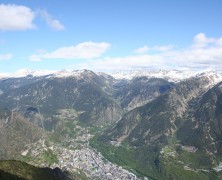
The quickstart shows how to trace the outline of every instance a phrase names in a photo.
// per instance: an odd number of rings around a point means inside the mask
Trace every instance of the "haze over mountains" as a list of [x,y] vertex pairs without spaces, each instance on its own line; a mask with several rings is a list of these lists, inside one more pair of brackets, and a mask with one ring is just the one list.
[[[153,72],[141,70],[111,74],[97,73],[89,70],[73,71],[66,71],[56,72],[33,72],[27,71],[12,75],[0,76],[0,100],[1,158],[9,159],[18,157],[26,145],[34,143],[52,133],[62,142],[66,142],[67,138],[72,138],[77,131],[75,123],[78,122],[81,127],[97,127],[98,132],[92,140],[90,145],[96,148],[109,160],[131,169],[140,176],[146,176],[155,179],[176,179],[183,174],[182,180],[191,177],[198,179],[221,178],[220,173],[212,169],[219,165],[222,156],[221,141],[221,98],[222,94],[221,87],[222,76],[216,72],[210,71],[199,73],[190,73],[179,71],[158,70]],[[174,170],[174,163],[178,167]]]

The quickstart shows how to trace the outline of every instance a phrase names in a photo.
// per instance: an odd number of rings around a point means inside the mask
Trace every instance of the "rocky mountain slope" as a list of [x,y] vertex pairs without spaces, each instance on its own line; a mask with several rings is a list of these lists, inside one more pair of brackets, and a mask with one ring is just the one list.
[[175,85],[164,79],[141,77],[127,81],[113,78],[113,77],[104,73],[96,73],[86,70],[81,71],[74,71],[70,72],[64,71],[52,74],[36,75],[25,72],[25,76],[20,75],[17,77],[5,77],[0,79],[0,104],[1,114],[0,112],[1,126],[1,159],[8,159],[14,158],[22,153],[27,144],[33,143],[46,136],[46,132],[51,131],[57,140],[64,141],[69,136],[73,137],[77,134],[76,130],[78,126],[75,122],[83,123],[88,126],[98,126],[115,123],[120,119],[123,113],[142,105],[169,90]]
[[76,111],[78,120],[87,124],[103,124],[116,122],[121,117],[123,110],[126,111],[145,104],[159,95],[172,88],[175,84],[163,79],[143,77],[136,78],[129,81],[113,79],[113,77],[103,73],[96,74],[92,71],[84,70],[83,71],[63,72],[41,76],[34,76],[30,75],[23,77],[18,77],[0,79],[0,107],[18,111],[31,121],[34,122],[41,127],[45,126],[46,130],[52,130],[56,125],[58,120],[55,115],[59,113],[61,109],[73,109]]
[[186,144],[194,146],[201,150],[206,151],[209,155],[216,156],[220,156],[222,153],[222,149],[221,145],[222,139],[221,140],[222,130],[222,92],[222,83],[219,83],[211,89],[195,102],[195,101],[190,105],[189,114],[184,123],[184,125],[178,132],[178,136],[181,140],[183,144]]
[[159,139],[164,139],[168,136],[173,136],[178,127],[177,124],[180,124],[180,119],[182,119],[184,115],[188,108],[188,104],[191,100],[200,96],[207,91],[210,87],[211,80],[207,77],[202,76],[188,79],[179,83],[172,89],[168,92],[156,98],[152,101],[125,114],[121,120],[117,124],[108,134],[110,139],[122,141],[126,138],[134,145],[138,140],[143,144],[155,142]]
[[[211,169],[219,164],[218,160],[222,157],[221,150],[221,133],[220,129],[221,123],[221,110],[220,106],[221,87],[220,83],[215,86],[212,80],[214,77],[203,74],[184,80],[176,84],[175,87],[144,105],[134,109],[125,114],[121,120],[114,126],[102,134],[97,140],[97,145],[93,144],[103,152],[107,158],[121,164],[128,165],[132,168],[137,170],[141,174],[159,179],[178,179],[176,178],[186,179],[190,176],[196,179],[220,178],[220,175],[212,175]],[[209,173],[204,176],[198,168]],[[104,151],[104,147],[110,149],[108,153]],[[197,171],[196,176],[189,171]],[[184,177],[180,176],[183,171]],[[176,167],[172,166],[172,162]]]
[[[221,103],[221,76],[213,72],[207,72],[193,75],[183,79],[181,72],[160,71],[153,73],[132,73],[126,77],[114,76],[103,73],[97,73],[87,70],[80,71],[62,71],[50,74],[32,73],[28,72],[23,75],[0,78],[0,128],[1,156],[7,159],[16,156],[16,152],[21,152],[23,146],[35,142],[49,131],[54,140],[72,142],[72,138],[77,137],[81,134],[87,134],[82,126],[100,131],[109,124],[108,129],[91,141],[91,145],[101,151],[106,158],[119,164],[134,170],[138,175],[156,179],[174,179],[192,177],[197,179],[220,178],[220,174],[211,169],[219,165],[222,156],[221,151]],[[180,177],[182,172],[184,176]]]
[[16,157],[23,149],[26,144],[32,143],[38,140],[42,137],[44,133],[43,130],[32,123],[16,112],[12,111],[0,110],[0,144],[1,142],[0,151],[0,158],[3,159],[12,159]]
[[120,81],[114,84],[114,89],[115,89],[113,97],[120,103],[122,108],[126,111],[128,111],[140,106],[141,106],[147,103],[169,90],[176,85],[173,83],[171,83],[164,79],[156,78],[150,78],[145,76],[143,77],[138,77],[134,78],[131,80],[124,82],[120,80]]
[[7,79],[0,81],[0,87],[1,91],[0,100],[2,108],[15,109],[23,114],[27,111],[33,110],[43,116],[44,123],[53,125],[56,124],[56,118],[51,117],[54,115],[61,109],[75,109],[78,113],[78,119],[86,123],[106,123],[115,121],[120,118],[121,110],[118,104],[111,98],[109,94],[111,90],[108,83],[101,77],[90,71],[84,71],[65,77],[56,77],[52,76],[38,77],[27,77],[23,78]]

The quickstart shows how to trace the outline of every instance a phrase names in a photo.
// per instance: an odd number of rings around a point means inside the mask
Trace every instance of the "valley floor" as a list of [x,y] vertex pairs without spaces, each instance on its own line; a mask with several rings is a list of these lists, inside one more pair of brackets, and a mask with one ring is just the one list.
[[112,163],[107,160],[98,152],[94,149],[89,146],[88,143],[83,143],[82,146],[77,149],[72,146],[64,146],[60,144],[49,142],[51,143],[46,145],[45,140],[41,140],[33,144],[28,145],[26,150],[22,152],[23,158],[31,164],[36,166],[48,166],[52,168],[58,167],[64,170],[71,172],[83,173],[87,176],[86,179],[118,179],[125,180],[129,179],[134,180],[140,179],[137,176],[127,170],[123,169],[122,167]]

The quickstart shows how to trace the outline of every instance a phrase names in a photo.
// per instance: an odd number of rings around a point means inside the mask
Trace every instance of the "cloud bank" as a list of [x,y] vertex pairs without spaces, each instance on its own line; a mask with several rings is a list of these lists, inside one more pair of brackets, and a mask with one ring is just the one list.
[[101,56],[104,53],[111,47],[111,44],[104,42],[96,43],[98,42],[84,42],[74,46],[64,47],[59,48],[52,52],[39,54],[34,54],[29,57],[30,61],[41,61],[44,59],[88,59],[97,58]]
[[144,45],[144,46],[134,50],[134,53],[139,54],[145,54],[149,52],[159,52],[163,51],[161,52],[167,51],[173,49],[173,45],[169,45],[161,46],[158,45],[153,47],[149,47],[146,45]]
[[208,37],[203,33],[199,33],[193,38],[193,42],[187,47],[179,49],[173,49],[174,45],[170,45],[162,46],[158,45],[154,47],[150,47],[146,45],[135,50],[133,52],[138,54],[124,57],[109,57],[97,59],[92,61],[88,61],[84,63],[79,64],[79,68],[93,69],[98,70],[107,70],[120,69],[118,70],[136,67],[144,67],[153,68],[160,69],[158,68],[169,69],[193,70],[204,69],[209,68],[221,71],[222,73],[222,37],[218,38],[214,38]]

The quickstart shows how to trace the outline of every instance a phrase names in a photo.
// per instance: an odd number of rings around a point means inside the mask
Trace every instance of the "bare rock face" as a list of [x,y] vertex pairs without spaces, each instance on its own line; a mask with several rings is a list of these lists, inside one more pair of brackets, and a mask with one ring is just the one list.
[[112,123],[115,122],[121,118],[121,113],[120,109],[118,105],[113,105],[115,106],[104,108],[106,109],[101,109],[103,110],[99,112],[99,117],[98,122],[102,122],[100,123],[104,122],[104,118],[105,120],[106,118],[108,123]]
[[[222,100],[222,95],[221,82],[207,92],[201,97],[200,97],[198,101],[190,105],[189,113],[190,113],[188,118],[183,127],[178,131],[178,135],[184,144],[192,145],[215,155],[220,155],[222,151],[220,143],[222,139],[221,140],[222,132],[221,130],[222,126],[222,112],[221,108]],[[189,125],[189,130],[188,128]]]
[[197,99],[209,90],[211,82],[209,78],[205,77],[197,77],[188,79],[177,84],[175,87],[164,94],[159,96],[152,101],[140,107],[134,109],[125,114],[121,120],[117,124],[117,125],[107,132],[107,137],[113,141],[121,142],[125,140],[125,141],[129,141],[132,145],[137,146],[144,144],[156,143],[167,144],[168,142],[167,138],[175,135],[180,127],[178,123],[183,118],[190,108],[189,104],[192,100]]
[[137,107],[144,105],[149,102],[151,101],[160,95],[168,91],[174,87],[174,83],[168,82],[167,80],[156,78],[142,77],[138,77],[131,80],[126,83],[116,83],[115,86],[116,90],[114,94],[115,99],[117,99],[120,103],[123,108],[127,111],[129,111]]

